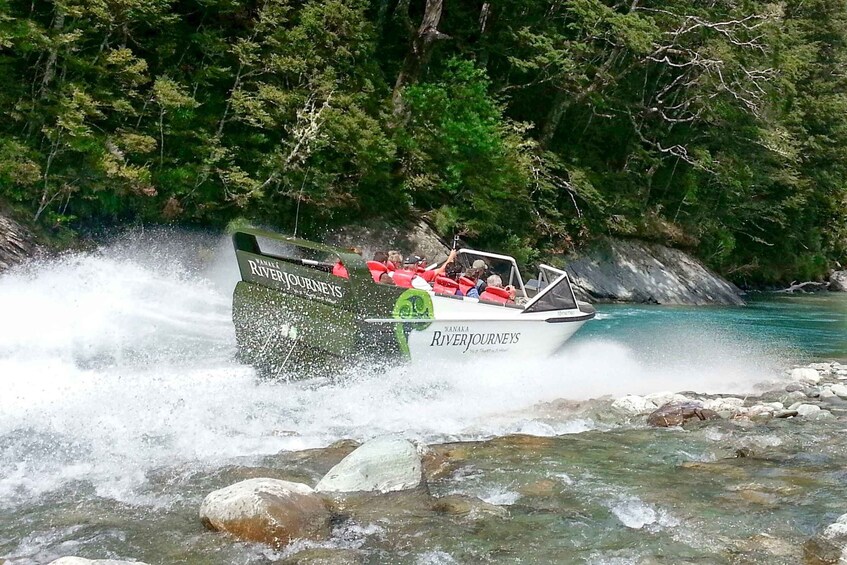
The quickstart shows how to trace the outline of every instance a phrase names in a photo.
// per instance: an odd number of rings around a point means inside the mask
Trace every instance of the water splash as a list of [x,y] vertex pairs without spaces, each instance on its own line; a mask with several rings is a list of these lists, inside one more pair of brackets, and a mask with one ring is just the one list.
[[768,372],[772,359],[743,342],[711,332],[675,333],[665,346],[639,350],[606,337],[578,341],[555,359],[491,359],[449,364],[433,361],[416,365],[364,365],[351,368],[332,382],[258,381],[252,369],[236,362],[230,311],[231,292],[238,275],[227,238],[196,233],[133,233],[99,250],[26,265],[0,277],[0,388],[0,506],[17,505],[77,481],[90,483],[98,496],[146,506],[172,503],[147,492],[149,472],[163,467],[214,468],[234,459],[326,445],[340,438],[366,439],[392,431],[425,441],[485,438],[514,432],[541,435],[577,433],[596,427],[592,421],[562,408],[551,414],[548,403],[556,400],[686,389],[728,392],[748,390]]

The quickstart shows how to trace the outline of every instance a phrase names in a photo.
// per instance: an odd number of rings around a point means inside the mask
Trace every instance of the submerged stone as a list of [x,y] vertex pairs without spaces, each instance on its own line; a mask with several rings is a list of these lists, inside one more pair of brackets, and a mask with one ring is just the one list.
[[699,403],[671,403],[663,406],[650,414],[647,418],[648,425],[656,427],[670,427],[681,426],[685,423],[691,421],[702,421],[706,420],[719,419],[720,417],[715,411],[704,408]]
[[243,481],[210,493],[204,500],[200,509],[200,519],[206,527],[214,530],[227,532],[241,539],[264,543],[277,547],[282,547],[294,539],[305,539],[320,540],[328,537],[331,516],[321,498],[308,485],[267,478],[257,478]]
[[301,551],[280,561],[281,565],[358,565],[364,562],[361,554],[355,550],[335,548],[314,548]]
[[392,437],[382,437],[367,442],[355,450],[333,467],[316,486],[315,490],[319,492],[345,492],[374,491],[383,493],[414,488],[422,484],[422,470],[421,459],[414,445],[405,439]]
[[[83,557],[60,557],[60,558],[50,562],[50,565],[148,565],[141,561],[121,561],[113,559],[86,559]],[[0,565],[6,562],[0,558]]]
[[432,505],[432,510],[439,513],[462,516],[467,516],[473,519],[485,516],[507,517],[509,513],[505,508],[489,503],[475,497],[458,494],[451,494],[435,499]]

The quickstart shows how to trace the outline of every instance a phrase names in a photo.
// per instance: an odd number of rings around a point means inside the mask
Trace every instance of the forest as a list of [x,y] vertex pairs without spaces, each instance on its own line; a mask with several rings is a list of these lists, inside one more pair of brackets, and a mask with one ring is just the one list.
[[446,239],[457,233],[476,245],[515,255],[523,263],[577,249],[600,236],[637,237],[686,249],[738,284],[763,286],[822,277],[847,258],[847,6],[843,0],[626,0],[0,0],[0,203],[57,238],[102,226],[140,222],[219,227],[238,217],[290,231],[297,215],[302,234],[318,237],[327,228],[343,224],[425,217]]

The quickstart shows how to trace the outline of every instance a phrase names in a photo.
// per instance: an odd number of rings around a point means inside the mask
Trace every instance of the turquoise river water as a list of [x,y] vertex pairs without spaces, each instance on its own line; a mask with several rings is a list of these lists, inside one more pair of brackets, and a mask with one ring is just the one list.
[[[41,565],[64,555],[143,561],[150,564],[307,562],[309,543],[278,549],[238,541],[203,529],[196,515],[205,494],[246,477],[269,476],[314,484],[342,456],[329,446],[340,440],[361,441],[387,433],[400,434],[445,456],[452,463],[448,473],[430,477],[429,492],[378,497],[356,506],[319,548],[338,563],[801,563],[804,543],[847,509],[847,419],[839,413],[831,420],[715,421],[682,430],[647,428],[643,418],[622,417],[609,408],[614,397],[663,391],[755,395],[780,400],[779,381],[793,364],[819,360],[847,360],[847,296],[755,295],[745,308],[708,307],[600,306],[600,315],[553,359],[512,359],[453,365],[431,362],[397,371],[395,367],[359,366],[330,382],[270,382],[257,379],[251,369],[235,362],[229,297],[237,275],[228,243],[220,238],[138,234],[101,250],[23,266],[0,276],[0,563]],[[432,504],[432,497],[462,495],[479,506],[469,511]]]

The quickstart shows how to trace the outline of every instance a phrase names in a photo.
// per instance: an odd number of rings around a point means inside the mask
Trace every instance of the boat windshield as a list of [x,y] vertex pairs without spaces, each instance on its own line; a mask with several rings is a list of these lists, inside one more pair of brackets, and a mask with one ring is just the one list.
[[558,269],[545,265],[541,265],[539,279],[553,280],[545,286],[525,308],[525,312],[538,312],[560,310],[566,310],[578,308],[577,303],[567,273]]
[[483,280],[493,274],[497,274],[501,279],[504,286],[509,285],[515,288],[517,296],[527,296],[523,280],[514,258],[509,256],[463,248],[457,251],[456,259],[462,266],[465,271],[471,267],[475,261],[480,259],[485,262],[486,268],[483,274]]

